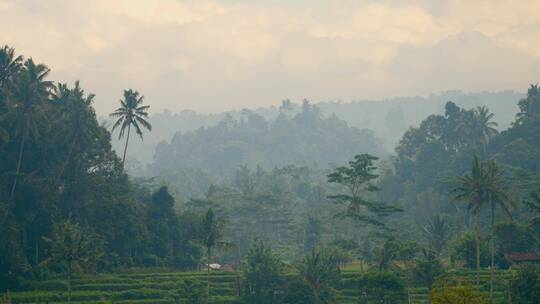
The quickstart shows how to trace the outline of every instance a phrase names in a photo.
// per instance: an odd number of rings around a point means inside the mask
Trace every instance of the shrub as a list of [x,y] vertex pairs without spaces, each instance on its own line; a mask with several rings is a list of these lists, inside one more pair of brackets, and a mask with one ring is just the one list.
[[393,273],[387,272],[374,272],[370,273],[367,273],[361,276],[359,280],[360,295],[359,299],[359,303],[364,304],[372,304],[379,303],[394,304],[403,303],[406,299],[406,291],[403,283],[399,277]]

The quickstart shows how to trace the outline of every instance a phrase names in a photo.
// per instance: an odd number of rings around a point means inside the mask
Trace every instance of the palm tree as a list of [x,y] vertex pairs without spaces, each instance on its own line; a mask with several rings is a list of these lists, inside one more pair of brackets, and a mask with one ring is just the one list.
[[510,216],[509,205],[507,204],[512,204],[512,200],[503,179],[503,175],[494,161],[482,162],[475,155],[470,173],[456,178],[457,184],[453,191],[455,194],[454,200],[462,200],[468,203],[468,208],[473,214],[475,218],[476,250],[477,285],[479,285],[480,255],[480,226],[479,219],[481,210],[485,205],[489,205],[491,212],[491,248],[490,246],[491,256],[490,298],[492,302],[493,294],[494,268],[494,258],[495,252],[494,241],[494,230],[495,212],[497,207],[501,207]]
[[53,90],[53,101],[66,108],[65,115],[62,120],[63,127],[60,132],[60,138],[69,142],[69,148],[65,159],[62,164],[57,178],[60,179],[71,157],[76,146],[86,142],[90,142],[93,130],[91,123],[94,121],[95,113],[92,107],[93,100],[95,96],[94,94],[89,94],[85,96],[84,90],[80,86],[80,82],[76,80],[74,89],[69,89],[66,84],[59,83]]
[[484,106],[479,106],[474,112],[474,122],[473,129],[477,135],[476,137],[481,144],[484,151],[486,147],[494,136],[495,136],[500,132],[495,128],[499,125],[495,122],[491,121],[495,114],[489,112],[488,108]]
[[14,137],[20,137],[19,151],[15,176],[10,195],[11,199],[14,194],[20,173],[24,150],[26,142],[29,136],[35,139],[39,137],[39,127],[47,119],[44,107],[44,103],[48,100],[50,94],[49,91],[53,83],[45,80],[50,70],[44,64],[35,64],[32,59],[28,59],[24,64],[24,68],[8,86],[8,109],[7,118],[12,121],[14,128]]
[[487,193],[490,206],[490,229],[491,233],[490,252],[491,257],[490,266],[490,302],[493,303],[494,266],[495,256],[495,212],[497,207],[500,207],[511,219],[512,217],[509,207],[513,207],[514,203],[503,178],[503,174],[499,169],[495,161],[492,160],[487,163],[486,169],[489,183],[488,184],[488,189]]
[[148,113],[149,105],[143,106],[142,103],[144,97],[139,92],[129,89],[124,91],[124,100],[120,100],[121,107],[109,115],[112,117],[118,118],[114,124],[112,130],[113,131],[118,127],[120,127],[119,139],[123,138],[126,127],[127,129],[126,143],[123,154],[122,162],[122,166],[124,166],[129,139],[131,126],[135,128],[137,134],[142,138],[143,138],[141,126],[150,131],[152,130],[151,124],[147,121],[148,117]]
[[476,252],[476,271],[477,269],[476,282],[478,286],[480,281],[479,275],[480,267],[480,212],[486,203],[487,197],[486,193],[487,191],[486,183],[487,185],[487,176],[484,164],[480,162],[477,156],[475,154],[473,161],[471,172],[463,175],[456,178],[456,186],[452,191],[454,194],[454,200],[466,201],[469,210],[475,218],[475,230]]
[[435,254],[437,258],[441,256],[448,234],[448,225],[445,216],[436,215],[428,221],[427,225],[423,226],[423,231],[427,240],[430,250]]
[[213,208],[209,208],[202,222],[201,233],[200,239],[206,250],[207,260],[207,301],[209,301],[210,295],[210,264],[212,255],[212,251],[219,243],[222,237],[221,225],[216,218],[212,209]]
[[23,58],[22,56],[15,56],[15,49],[11,48],[6,45],[0,49],[0,87],[6,84],[6,82],[12,80],[19,72],[22,66],[22,62]]

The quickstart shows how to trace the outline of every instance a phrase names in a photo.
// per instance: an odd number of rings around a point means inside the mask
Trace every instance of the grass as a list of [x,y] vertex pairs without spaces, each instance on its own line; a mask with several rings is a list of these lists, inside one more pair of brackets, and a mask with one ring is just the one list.
[[[75,279],[72,284],[73,288],[72,297],[73,303],[174,303],[172,295],[180,286],[181,282],[187,279],[204,283],[206,279],[206,272],[180,272],[157,270],[153,272],[135,272],[100,275]],[[42,282],[35,282],[33,291],[10,292],[11,303],[65,303],[67,296],[67,285],[63,280],[54,279]],[[228,272],[213,272],[211,280],[211,303],[218,304],[229,304],[238,303],[236,280],[235,274]],[[342,269],[342,280],[338,287],[338,303],[349,304],[356,303],[358,298],[357,279],[361,272],[362,267],[352,264]],[[495,297],[496,303],[502,301],[505,297],[505,282],[511,275],[511,271],[496,271],[497,283],[495,287]],[[460,269],[449,272],[450,277],[475,287],[476,277],[475,271]],[[428,302],[428,290],[424,287],[412,287],[407,289],[412,304],[421,304]],[[486,293],[489,289],[489,270],[482,270],[480,274],[480,284],[479,289]],[[292,272],[289,276],[295,276]]]

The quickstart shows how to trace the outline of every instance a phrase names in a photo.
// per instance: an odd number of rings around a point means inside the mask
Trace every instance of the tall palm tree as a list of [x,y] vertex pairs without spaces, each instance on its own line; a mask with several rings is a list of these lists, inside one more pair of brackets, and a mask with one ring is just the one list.
[[491,230],[490,253],[491,257],[490,264],[490,302],[493,303],[494,272],[495,252],[495,216],[496,208],[499,207],[512,219],[510,208],[514,206],[514,202],[503,177],[503,173],[499,169],[495,161],[488,161],[486,168],[488,179],[488,189],[487,194],[490,207],[490,232]]
[[475,218],[476,250],[477,285],[479,285],[480,253],[480,226],[479,219],[482,208],[488,205],[491,211],[490,217],[491,221],[491,244],[490,249],[491,256],[490,295],[490,300],[492,303],[493,295],[494,267],[494,260],[495,250],[494,241],[495,211],[498,206],[506,212],[511,217],[509,206],[513,204],[511,196],[504,181],[502,172],[499,169],[495,161],[481,162],[476,155],[474,157],[471,172],[456,178],[457,184],[453,191],[455,195],[454,199],[466,201],[469,209],[473,214]]
[[16,172],[10,195],[11,199],[14,194],[20,173],[25,145],[28,137],[38,138],[40,127],[47,119],[44,107],[45,103],[48,99],[50,94],[49,90],[52,86],[52,82],[45,80],[50,71],[48,67],[42,64],[35,64],[32,59],[28,59],[24,64],[24,68],[8,86],[7,98],[8,100],[8,109],[7,118],[13,123],[13,137],[20,137],[19,152],[16,168]]
[[207,304],[210,298],[210,266],[212,255],[212,250],[220,243],[222,236],[221,224],[216,218],[212,209],[213,208],[209,208],[204,217],[202,221],[201,229],[200,234],[200,240],[206,250],[207,260],[207,287],[206,292]]
[[500,132],[495,128],[499,125],[496,122],[492,121],[494,114],[489,112],[488,108],[484,106],[479,106],[474,112],[474,125],[473,127],[477,135],[477,138],[482,145],[484,150],[494,136],[495,136]]
[[15,56],[15,50],[7,46],[0,48],[0,87],[4,85],[8,81],[12,80],[19,72],[22,66],[23,56]]
[[460,176],[456,177],[456,187],[451,191],[454,195],[454,200],[466,201],[469,210],[473,215],[475,219],[475,231],[476,253],[476,268],[477,272],[476,277],[476,282],[479,286],[480,278],[479,280],[480,262],[480,211],[487,203],[487,176],[484,164],[480,161],[475,154],[472,165],[471,172]]
[[129,89],[124,91],[124,99],[119,101],[122,106],[109,115],[112,117],[118,118],[114,124],[112,129],[113,131],[118,127],[120,127],[119,138],[120,140],[124,135],[124,133],[127,127],[127,133],[125,146],[122,161],[122,166],[124,166],[129,139],[131,126],[135,128],[137,134],[142,138],[143,138],[141,126],[150,131],[152,130],[151,124],[147,121],[148,117],[148,113],[149,105],[143,106],[142,103],[144,97],[139,92]]
[[92,107],[93,100],[95,96],[94,94],[85,95],[84,91],[80,86],[80,82],[76,80],[74,89],[69,89],[66,84],[59,83],[53,90],[53,102],[57,103],[66,108],[65,114],[62,120],[63,127],[60,132],[60,138],[69,142],[69,148],[66,156],[62,164],[57,178],[59,179],[63,173],[67,165],[71,158],[76,146],[80,146],[83,142],[90,142],[93,130],[92,123],[95,117],[95,113]]

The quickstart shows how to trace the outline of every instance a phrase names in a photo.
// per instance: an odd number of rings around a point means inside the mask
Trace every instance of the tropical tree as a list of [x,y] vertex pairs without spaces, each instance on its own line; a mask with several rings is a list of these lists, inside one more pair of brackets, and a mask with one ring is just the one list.
[[67,277],[68,293],[68,303],[71,303],[71,282],[73,273],[81,273],[91,271],[96,264],[103,255],[102,246],[102,238],[98,235],[90,231],[85,230],[77,223],[72,223],[69,219],[55,225],[52,238],[44,238],[51,248],[50,257],[41,263],[46,266],[61,266]]
[[221,223],[217,220],[212,209],[213,208],[209,208],[204,217],[202,221],[201,230],[200,240],[206,250],[207,262],[207,289],[206,291],[207,295],[207,299],[209,302],[210,294],[210,266],[212,255],[212,250],[220,243],[223,236],[222,231]]
[[472,165],[471,172],[463,175],[456,178],[456,186],[452,191],[454,194],[454,200],[466,201],[468,209],[473,215],[475,219],[475,231],[476,253],[476,267],[477,273],[476,277],[477,285],[479,284],[480,258],[480,211],[487,203],[487,173],[484,165],[479,159],[475,154]]
[[444,249],[448,236],[448,225],[446,217],[440,215],[436,215],[430,219],[427,224],[423,227],[423,231],[429,247],[429,249],[435,253],[438,258]]
[[268,304],[277,303],[279,290],[283,280],[282,273],[283,264],[279,259],[263,241],[255,240],[249,248],[244,261],[242,270],[244,279],[242,286],[242,299],[244,303],[253,303]]
[[9,81],[13,79],[19,72],[22,67],[23,56],[15,56],[15,50],[7,46],[0,48],[0,87],[4,85]]
[[95,130],[95,113],[92,107],[93,100],[95,96],[94,94],[85,95],[84,91],[80,86],[79,81],[76,81],[73,89],[69,89],[67,85],[59,83],[53,90],[52,97],[53,101],[66,109],[62,113],[61,123],[64,125],[60,129],[60,139],[69,146],[66,156],[62,164],[58,175],[58,179],[60,178],[73,155],[74,150],[78,146],[80,147],[84,142],[89,143]]
[[494,276],[494,257],[495,253],[494,236],[494,232],[495,210],[497,206],[501,207],[509,216],[510,214],[508,203],[511,202],[511,198],[503,179],[502,173],[494,161],[481,162],[477,156],[474,156],[471,172],[463,175],[456,178],[456,186],[453,190],[455,200],[461,200],[467,203],[469,209],[475,217],[476,251],[477,284],[479,284],[480,256],[480,213],[483,207],[489,207],[491,211],[491,269],[490,292],[490,299],[492,299],[493,284]]
[[45,103],[49,97],[49,90],[52,86],[52,82],[45,80],[50,71],[48,67],[42,64],[35,64],[32,59],[28,59],[24,64],[23,69],[8,86],[7,98],[8,102],[8,111],[6,115],[13,126],[13,138],[19,138],[19,151],[16,166],[15,176],[10,193],[11,199],[15,192],[18,178],[20,174],[25,144],[29,137],[35,139],[39,137],[41,125],[47,120],[45,108]]
[[444,268],[442,264],[439,260],[436,253],[429,249],[422,249],[423,257],[416,261],[416,265],[414,269],[414,277],[416,281],[426,287],[430,293],[436,279],[441,276],[444,272]]
[[488,178],[488,188],[487,192],[490,209],[490,229],[491,233],[490,242],[490,303],[493,303],[493,294],[495,275],[495,219],[497,206],[498,207],[503,210],[506,215],[512,218],[510,209],[514,204],[509,190],[503,177],[503,173],[499,168],[495,161],[492,160],[487,163],[486,169]]
[[121,106],[109,115],[112,117],[117,119],[113,126],[112,131],[113,131],[120,126],[119,139],[121,139],[124,135],[124,133],[127,127],[127,135],[122,160],[122,166],[124,166],[127,148],[128,147],[131,125],[135,128],[136,132],[142,139],[143,135],[141,127],[145,128],[150,131],[152,130],[152,126],[147,120],[149,116],[147,111],[150,107],[147,105],[142,105],[144,97],[139,92],[129,89],[124,91],[124,99],[120,101]]
[[312,291],[314,304],[331,303],[336,303],[335,297],[336,293],[334,288],[340,279],[339,261],[338,258],[331,254],[322,251],[314,250],[310,254],[306,255],[302,261],[298,266],[298,270],[300,275],[303,279],[310,287]]
[[378,176],[375,172],[376,168],[373,163],[379,158],[368,154],[363,154],[354,156],[354,160],[349,162],[349,167],[339,167],[327,176],[330,183],[336,183],[345,187],[349,193],[329,196],[335,203],[346,204],[346,211],[338,214],[339,217],[348,217],[363,223],[380,227],[387,228],[380,218],[402,210],[400,208],[381,202],[369,200],[362,195],[380,190],[375,186],[374,181]]

